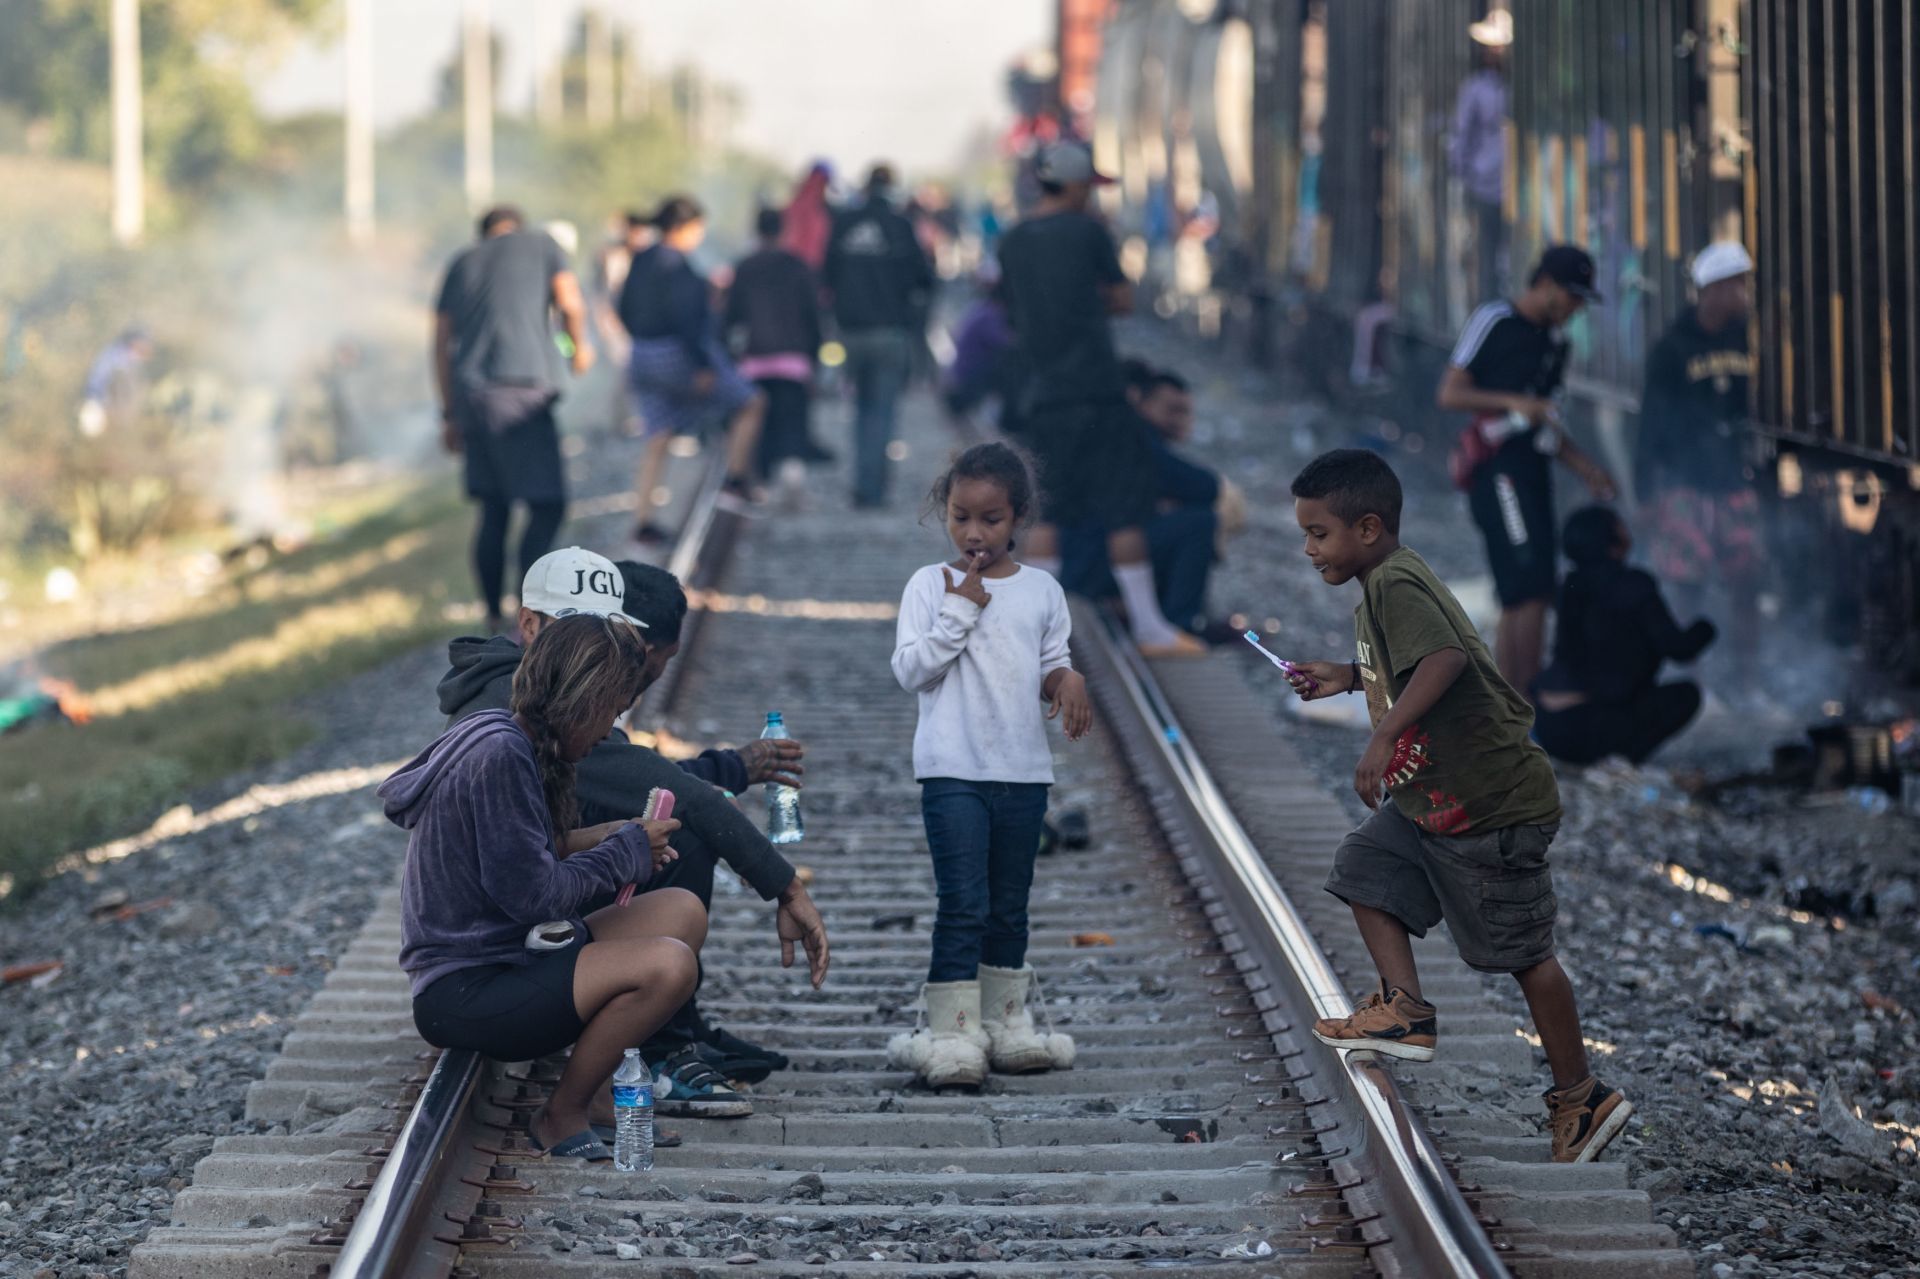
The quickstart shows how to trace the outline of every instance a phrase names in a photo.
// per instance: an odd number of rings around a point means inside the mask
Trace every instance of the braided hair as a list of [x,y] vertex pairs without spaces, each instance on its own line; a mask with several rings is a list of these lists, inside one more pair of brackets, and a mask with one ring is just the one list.
[[643,632],[635,626],[594,616],[577,614],[547,622],[529,647],[514,676],[510,706],[530,735],[551,821],[557,838],[578,825],[574,762],[566,756],[565,744],[596,724],[607,722],[639,696],[648,651]]

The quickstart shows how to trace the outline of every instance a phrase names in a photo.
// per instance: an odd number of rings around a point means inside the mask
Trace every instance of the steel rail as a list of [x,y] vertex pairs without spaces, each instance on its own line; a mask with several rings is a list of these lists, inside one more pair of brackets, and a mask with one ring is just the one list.
[[[486,1063],[479,1053],[469,1050],[446,1050],[439,1056],[363,1203],[329,1271],[329,1279],[398,1279],[409,1272],[433,1231],[432,1222],[445,1177],[451,1172],[449,1156]],[[707,553],[710,546],[724,553],[732,538],[713,538],[725,475],[724,456],[719,454],[702,479],[667,567],[685,583],[717,571]],[[683,630],[683,642],[691,639],[691,628]]]
[[[1357,1131],[1344,1162],[1367,1179],[1351,1192],[1380,1214],[1369,1235],[1369,1261],[1384,1276],[1456,1276],[1485,1279],[1508,1276],[1510,1271],[1445,1166],[1440,1150],[1374,1054],[1333,1050],[1310,1040],[1326,1073],[1344,1083],[1344,1101]],[[1353,1011],[1350,999],[1326,955],[1234,815],[1136,647],[1111,617],[1101,612],[1098,626],[1076,629],[1118,680],[1160,767],[1204,839],[1201,851],[1222,901],[1269,977],[1288,975],[1305,1004],[1297,1013],[1341,1017]],[[1356,1220],[1372,1215],[1355,1210]]]

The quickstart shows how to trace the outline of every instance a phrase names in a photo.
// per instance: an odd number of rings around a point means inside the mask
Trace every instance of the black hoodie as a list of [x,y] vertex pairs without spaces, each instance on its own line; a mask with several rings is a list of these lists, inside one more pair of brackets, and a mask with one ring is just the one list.
[[[732,751],[708,751],[698,759],[677,765],[652,750],[632,743],[616,730],[577,764],[576,792],[583,826],[639,816],[652,788],[668,789],[675,795],[674,817],[682,823],[683,835],[702,841],[765,899],[772,900],[792,882],[795,869],[723,794],[722,785],[738,793],[745,788],[745,769]],[[513,676],[525,650],[510,636],[456,638],[449,646],[451,668],[438,685],[439,706],[451,723],[483,710],[509,708]]]

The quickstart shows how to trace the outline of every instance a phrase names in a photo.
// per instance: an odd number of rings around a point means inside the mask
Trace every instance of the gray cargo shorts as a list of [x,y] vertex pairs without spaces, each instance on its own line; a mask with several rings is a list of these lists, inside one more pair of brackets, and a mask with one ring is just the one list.
[[1389,799],[1340,844],[1325,889],[1351,905],[1369,906],[1397,917],[1417,938],[1444,918],[1463,960],[1474,969],[1492,972],[1521,972],[1554,956],[1553,927],[1558,907],[1545,854],[1558,826],[1523,825],[1454,837],[1433,835],[1416,826]]

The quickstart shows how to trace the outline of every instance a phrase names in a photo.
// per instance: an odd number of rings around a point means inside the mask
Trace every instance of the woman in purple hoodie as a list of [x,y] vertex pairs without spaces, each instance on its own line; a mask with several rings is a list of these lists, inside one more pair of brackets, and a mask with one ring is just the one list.
[[692,993],[707,918],[697,895],[668,888],[580,917],[584,904],[649,877],[675,856],[665,841],[679,822],[615,822],[580,830],[573,769],[639,693],[647,651],[640,624],[622,614],[561,617],[541,630],[515,674],[510,710],[483,711],[458,722],[379,788],[387,816],[410,833],[403,883],[401,967],[410,975],[415,1023],[424,1040],[439,1047],[471,1049],[498,1060],[524,1061],[574,1046],[552,1098],[532,1119],[532,1136],[549,1153],[598,1160],[612,1157],[590,1126],[590,1110],[628,1048],[642,1044]]

